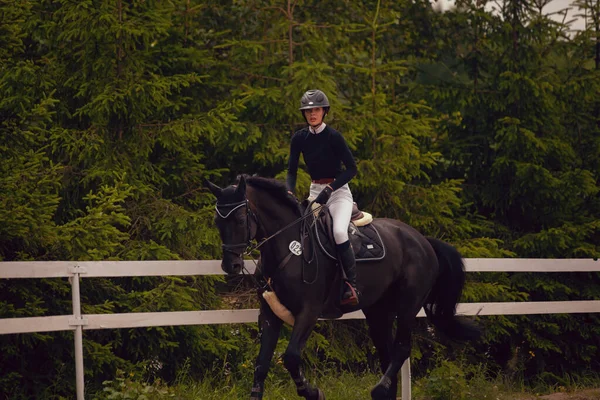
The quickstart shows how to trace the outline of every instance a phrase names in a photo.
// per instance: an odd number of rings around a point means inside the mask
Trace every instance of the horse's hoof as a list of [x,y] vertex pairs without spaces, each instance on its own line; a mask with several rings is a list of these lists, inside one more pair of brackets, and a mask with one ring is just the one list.
[[396,384],[392,385],[394,383],[388,376],[384,375],[371,391],[372,400],[388,400],[390,399],[395,400],[396,393],[391,390],[392,386],[396,389]]
[[391,399],[391,398],[388,393],[389,389],[380,384],[377,384],[371,391],[371,396],[372,400],[387,400]]
[[263,398],[263,392],[261,387],[256,387],[258,388],[253,388],[250,395],[250,400],[262,400]]
[[316,389],[306,397],[304,397],[308,400],[326,400],[324,393],[318,388],[314,388]]

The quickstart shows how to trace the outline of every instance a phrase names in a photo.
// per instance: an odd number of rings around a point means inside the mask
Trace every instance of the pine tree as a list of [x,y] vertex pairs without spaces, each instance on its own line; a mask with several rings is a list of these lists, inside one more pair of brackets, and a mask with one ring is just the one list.
[[[11,47],[2,54],[2,116],[2,144],[2,169],[2,186],[11,197],[2,197],[4,222],[1,246],[3,260],[119,260],[216,258],[218,236],[212,224],[212,197],[200,189],[203,177],[221,173],[204,166],[206,144],[215,143],[220,132],[239,126],[235,121],[236,105],[227,100],[211,101],[201,91],[212,92],[210,87],[201,85],[204,64],[216,64],[209,52],[194,43],[213,33],[201,32],[193,39],[189,15],[177,13],[174,6],[156,2],[131,4],[119,1],[102,4],[66,1],[52,4],[11,3],[4,15],[10,28],[2,33]],[[92,386],[113,375],[116,368],[132,368],[134,364],[154,360],[163,365],[160,375],[173,378],[181,364],[174,361],[190,359],[190,374],[202,374],[215,359],[237,346],[236,339],[224,334],[224,327],[171,328],[147,330],[147,336],[135,331],[90,332],[85,334],[86,374]],[[93,313],[219,308],[213,278],[181,278],[101,279],[85,281],[82,288],[84,312]],[[48,390],[64,393],[72,391],[72,339],[70,334],[35,335],[33,339],[3,336],[3,366],[8,372],[0,387],[14,396],[45,398]],[[47,280],[39,284],[26,281],[11,284],[0,301],[3,317],[69,313],[69,286],[66,281]],[[60,340],[48,353],[48,364],[40,363],[38,347],[56,337]],[[36,378],[15,387],[16,375],[23,372]],[[186,36],[176,47],[168,41]]]
[[[465,198],[474,205],[476,213],[490,220],[492,237],[502,240],[506,249],[522,257],[597,257],[597,209],[594,205],[598,189],[595,168],[582,161],[588,158],[581,151],[572,121],[581,111],[570,113],[577,104],[571,98],[582,83],[572,77],[581,75],[581,59],[574,55],[564,24],[557,24],[541,13],[548,2],[507,1],[501,2],[497,15],[486,12],[481,2],[459,1],[457,10],[439,19],[448,19],[448,43],[440,56],[424,66],[421,80],[432,88],[431,97],[417,87],[435,106],[446,113],[444,127],[448,136],[443,136],[440,146],[449,167],[446,173],[448,177],[465,177]],[[496,330],[490,338],[501,349],[508,340],[513,349],[523,349],[523,341],[537,358],[525,361],[530,375],[550,366],[556,357],[564,357],[564,352],[586,359],[584,354],[573,349],[579,346],[587,349],[594,345],[589,332],[580,333],[569,327],[563,333],[570,335],[570,341],[556,344],[556,337],[547,333],[559,331],[561,317],[524,317],[500,320],[496,327],[504,326],[504,332]],[[521,293],[534,300],[556,300],[568,298],[597,298],[589,290],[589,277],[576,278],[546,274],[519,274],[507,279],[505,273],[489,277],[511,289],[500,294],[507,300]],[[566,316],[570,326],[577,326],[578,316]],[[491,295],[493,290],[487,290],[475,296]],[[584,136],[594,131],[586,127]],[[496,359],[502,363],[501,350]],[[445,70],[458,71],[448,75]]]
[[[598,257],[598,171],[600,150],[598,108],[598,15],[595,2],[578,0],[588,18],[588,29],[572,37],[542,14],[546,1],[502,1],[497,13],[488,12],[481,1],[460,0],[453,11],[437,14],[427,0],[393,2],[330,2],[254,0],[243,2],[75,2],[64,0],[56,2],[1,2],[0,47],[0,251],[1,260],[100,260],[219,259],[221,242],[213,223],[214,198],[201,187],[205,176],[221,185],[231,184],[240,172],[284,179],[291,133],[306,124],[297,108],[302,92],[316,87],[328,93],[333,108],[326,122],[343,133],[356,157],[360,173],[350,184],[358,204],[378,216],[402,219],[426,233],[454,243],[466,257]],[[226,361],[240,364],[255,357],[256,326],[246,325],[230,331],[229,327],[194,327],[85,332],[87,386],[93,389],[119,369],[145,368],[148,377],[173,378],[182,367],[197,378]],[[503,354],[531,351],[535,356],[522,361],[529,377],[542,370],[559,374],[561,367],[593,368],[598,322],[593,316],[485,318],[487,342],[468,357],[491,354],[496,364],[505,365]],[[84,312],[93,313],[221,308],[219,293],[230,288],[219,278],[149,278],[83,280]],[[17,398],[49,398],[49,390],[70,397],[72,374],[71,334],[0,337],[0,391],[10,391]],[[598,275],[470,274],[465,301],[596,299],[600,296],[588,283]],[[0,314],[2,318],[70,312],[68,282],[58,280],[0,282]],[[316,350],[309,364],[361,362],[367,345],[364,322],[351,322],[336,330],[322,323],[308,345]],[[311,178],[302,166],[298,181],[299,197],[306,196]],[[425,342],[415,350],[423,356],[418,367],[427,368],[429,347]],[[39,364],[40,348],[48,357]],[[340,349],[335,343],[357,343]]]

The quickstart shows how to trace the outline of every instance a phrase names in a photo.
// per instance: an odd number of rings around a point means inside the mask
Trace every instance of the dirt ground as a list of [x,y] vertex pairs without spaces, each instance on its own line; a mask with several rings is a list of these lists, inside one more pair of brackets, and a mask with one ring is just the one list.
[[555,393],[547,395],[537,396],[530,396],[519,398],[517,400],[600,400],[600,389],[589,389],[585,390],[579,390],[572,392],[565,392]]

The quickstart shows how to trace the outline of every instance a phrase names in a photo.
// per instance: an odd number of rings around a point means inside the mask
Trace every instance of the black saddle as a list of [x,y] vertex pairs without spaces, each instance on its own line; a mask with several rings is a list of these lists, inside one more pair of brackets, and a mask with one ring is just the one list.
[[[363,219],[364,215],[355,204],[351,221],[348,230],[349,239],[355,254],[356,261],[358,262],[382,260],[385,256],[385,247],[377,229],[372,223],[358,227],[353,222],[358,220]],[[333,235],[332,224],[332,218],[328,210],[322,213],[315,225],[316,237],[320,247],[325,254],[332,259],[337,260]]]

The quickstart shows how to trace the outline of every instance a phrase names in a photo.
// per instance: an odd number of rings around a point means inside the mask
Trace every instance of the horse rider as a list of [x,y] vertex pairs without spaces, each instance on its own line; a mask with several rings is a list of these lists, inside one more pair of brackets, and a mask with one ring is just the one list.
[[[330,109],[330,103],[325,93],[320,90],[308,90],[303,95],[300,102],[300,110],[308,126],[298,131],[292,136],[286,184],[289,191],[295,194],[299,157],[301,152],[311,177],[310,197],[315,198],[314,202],[320,204],[327,204],[333,220],[333,233],[337,251],[347,278],[346,289],[343,294],[341,304],[358,305],[358,292],[356,288],[356,263],[354,253],[349,241],[348,228],[351,218],[353,203],[353,198],[348,183],[357,173],[356,163],[344,138],[339,132],[325,124],[324,120]],[[341,169],[343,162],[345,169]]]

